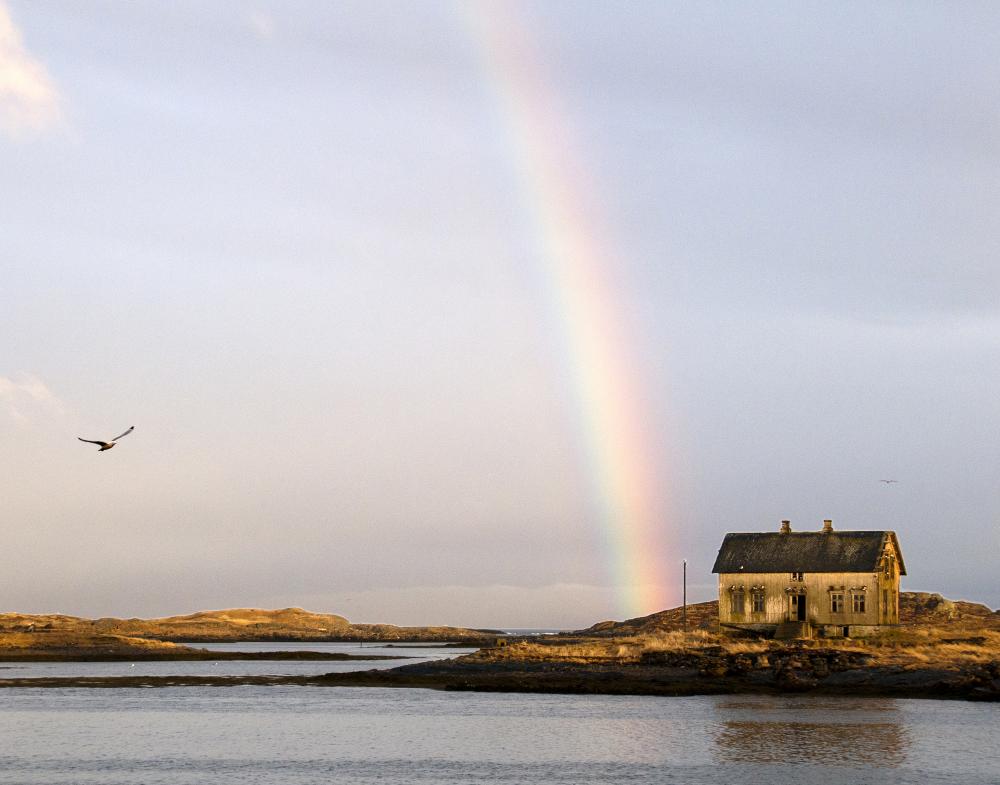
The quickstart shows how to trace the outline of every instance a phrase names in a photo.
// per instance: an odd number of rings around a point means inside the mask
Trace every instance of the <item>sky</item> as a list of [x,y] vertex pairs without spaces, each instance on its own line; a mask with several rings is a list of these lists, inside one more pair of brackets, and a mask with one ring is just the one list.
[[[4,546],[0,611],[152,617],[225,607],[303,607],[363,622],[569,629],[680,605],[684,559],[689,602],[715,598],[712,564],[725,532],[821,529],[895,529],[908,571],[901,586],[998,606],[1000,419],[1000,7],[990,3],[212,2],[129,3],[95,0],[0,0],[0,528]],[[76,440],[111,438],[133,424],[136,430],[108,452]]]

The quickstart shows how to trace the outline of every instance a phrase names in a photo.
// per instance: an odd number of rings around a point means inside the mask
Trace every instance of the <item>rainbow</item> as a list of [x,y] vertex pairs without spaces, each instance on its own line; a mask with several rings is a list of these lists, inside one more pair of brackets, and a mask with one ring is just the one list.
[[474,1],[457,4],[496,99],[534,229],[566,360],[569,364],[589,472],[600,517],[603,546],[610,556],[609,577],[615,588],[619,611],[628,618],[661,610],[680,594],[674,578],[677,560],[666,550],[666,476],[658,470],[644,415],[644,390],[633,354],[635,342],[627,328],[622,297],[611,274],[616,260],[602,236],[598,211],[581,157],[574,153],[572,135],[559,108],[559,99],[547,85],[541,58],[530,45],[531,35],[513,14],[514,4]]

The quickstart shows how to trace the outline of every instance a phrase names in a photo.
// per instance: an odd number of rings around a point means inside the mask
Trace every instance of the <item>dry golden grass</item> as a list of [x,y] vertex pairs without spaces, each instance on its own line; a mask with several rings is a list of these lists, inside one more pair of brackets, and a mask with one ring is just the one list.
[[465,640],[481,638],[484,633],[462,628],[438,627],[407,628],[390,625],[352,624],[342,616],[309,612],[299,608],[272,610],[249,608],[236,608],[214,611],[202,611],[187,615],[148,619],[124,619],[112,618],[88,619],[57,614],[35,615],[12,613],[0,613],[0,648],[6,635],[32,631],[53,634],[74,633],[83,637],[99,634],[178,640],[252,640],[259,639],[316,640],[343,638],[369,640]]
[[654,634],[640,637],[645,652],[684,651],[694,649],[703,649],[707,647],[721,647],[726,654],[760,653],[768,650],[771,646],[770,642],[757,639],[735,638],[704,630],[698,630],[685,633],[677,631]]
[[469,656],[473,658],[525,661],[549,661],[589,663],[606,662],[631,663],[638,662],[644,653],[653,652],[698,650],[713,646],[721,646],[728,653],[747,653],[768,650],[768,643],[760,641],[735,640],[704,631],[687,632],[667,632],[621,638],[599,638],[576,639],[564,642],[539,643],[524,641],[486,650]]
[[0,658],[4,654],[17,655],[35,652],[70,652],[82,655],[109,654],[168,653],[186,648],[176,644],[155,640],[108,634],[81,635],[75,632],[38,633],[34,632],[12,632],[0,636]]
[[[667,632],[623,638],[590,638],[547,643],[523,642],[481,651],[469,656],[473,659],[516,661],[541,661],[588,664],[601,663],[633,664],[639,662],[645,653],[659,652],[721,655],[760,654],[786,648],[789,643],[770,640],[734,638],[702,630],[688,632]],[[868,654],[873,665],[956,668],[1000,660],[1000,632],[988,630],[973,630],[958,632],[952,628],[944,629],[930,627],[896,630],[873,638],[837,639],[816,639],[795,644],[806,649],[833,649]]]
[[518,642],[508,645],[490,649],[483,649],[478,652],[468,656],[473,659],[507,660],[520,661],[550,661],[571,662],[620,661],[624,662],[631,660],[632,641],[624,643],[611,639],[596,639],[591,641],[562,644],[541,644],[530,642]]
[[983,664],[1000,659],[1000,632],[992,630],[968,630],[962,633],[953,629],[944,630],[931,627],[896,631],[864,641],[862,648],[872,655],[876,663],[905,666],[909,665],[932,664],[948,668],[971,664]]

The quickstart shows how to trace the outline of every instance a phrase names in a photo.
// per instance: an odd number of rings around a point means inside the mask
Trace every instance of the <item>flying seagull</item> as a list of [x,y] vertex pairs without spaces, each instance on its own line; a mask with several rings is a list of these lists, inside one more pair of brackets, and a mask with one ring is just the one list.
[[134,426],[132,426],[121,434],[108,442],[84,439],[81,437],[77,437],[80,441],[99,445],[99,451],[103,451],[108,450],[114,447],[116,442],[125,436],[129,434],[134,430]]

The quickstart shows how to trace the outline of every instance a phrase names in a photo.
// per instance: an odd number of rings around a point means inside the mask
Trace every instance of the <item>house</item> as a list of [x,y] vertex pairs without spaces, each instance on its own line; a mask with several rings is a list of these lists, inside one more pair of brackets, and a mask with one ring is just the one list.
[[745,629],[784,637],[837,636],[864,636],[899,623],[899,581],[906,571],[896,534],[892,531],[834,531],[832,521],[825,520],[821,531],[793,532],[789,521],[782,521],[779,532],[726,534],[712,570],[719,575],[719,618],[721,629]]

